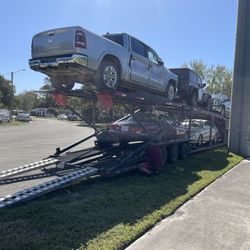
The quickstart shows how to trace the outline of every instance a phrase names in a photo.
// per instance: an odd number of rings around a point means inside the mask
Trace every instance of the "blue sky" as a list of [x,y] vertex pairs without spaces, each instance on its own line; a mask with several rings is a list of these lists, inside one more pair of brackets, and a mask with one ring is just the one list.
[[18,93],[25,90],[37,90],[42,86],[45,75],[30,70],[28,64],[32,36],[41,31],[53,28],[78,25],[96,33],[100,34],[124,31],[138,38],[154,48],[163,59],[167,67],[180,67],[183,63],[200,58],[208,65],[222,64],[229,68],[233,67],[236,28],[237,0],[139,0],[44,0],[40,1],[24,0],[1,0],[0,28],[1,34],[0,45],[0,72],[5,78],[10,79],[10,72],[25,68],[26,72],[19,72],[14,75],[14,83]]

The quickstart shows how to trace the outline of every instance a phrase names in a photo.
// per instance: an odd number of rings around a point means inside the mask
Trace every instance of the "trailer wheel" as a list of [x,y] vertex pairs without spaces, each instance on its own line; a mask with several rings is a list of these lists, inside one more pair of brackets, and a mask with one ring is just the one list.
[[97,87],[101,90],[116,90],[120,82],[120,75],[118,67],[114,62],[106,60],[105,60],[101,62],[98,73],[97,77],[96,82]]
[[215,133],[213,141],[213,144],[216,144],[218,141],[218,135],[219,134]]
[[203,138],[202,134],[200,134],[197,141],[197,146],[200,147],[202,146],[203,142]]
[[161,164],[162,166],[166,165],[168,158],[167,148],[166,147],[162,147],[160,148],[161,154]]
[[221,115],[225,117],[225,106],[222,106],[221,111]]
[[168,158],[169,162],[176,162],[178,160],[179,154],[179,150],[177,145],[172,145],[168,150]]
[[188,143],[183,143],[180,148],[180,158],[184,159],[187,158],[190,153],[190,147]]

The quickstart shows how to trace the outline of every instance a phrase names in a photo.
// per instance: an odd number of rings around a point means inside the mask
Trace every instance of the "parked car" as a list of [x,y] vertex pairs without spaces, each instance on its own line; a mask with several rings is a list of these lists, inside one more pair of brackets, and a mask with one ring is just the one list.
[[0,109],[0,123],[9,122],[10,122],[11,118],[10,117],[10,111],[5,109]]
[[212,109],[217,112],[221,114],[221,115],[229,118],[230,117],[231,109],[231,102],[227,95],[220,94],[212,94]]
[[203,83],[201,78],[197,73],[192,70],[188,68],[171,68],[173,69],[169,69],[178,76],[179,85],[178,86],[178,95],[185,101],[189,104],[193,106],[197,106],[198,105],[204,107],[209,108],[210,104],[211,96],[210,94],[206,93],[205,89],[206,85],[207,84]]
[[[210,141],[210,132],[211,122],[207,120],[199,119],[192,119],[191,122],[190,140],[191,144],[194,144],[198,146],[201,146],[206,143]],[[212,123],[211,139],[213,143],[217,143],[219,139],[220,135],[219,136],[219,131],[216,125]],[[181,125],[182,127],[187,128],[189,127],[189,120],[185,120]]]
[[0,114],[0,123],[9,122],[10,122],[10,116],[8,116],[4,114]]
[[50,78],[52,84],[55,89],[64,90],[71,90],[76,82],[82,84],[96,87],[100,89],[113,90],[121,86],[134,89],[142,88],[165,95],[170,99],[174,99],[177,89],[178,80],[176,75],[164,67],[164,63],[155,51],[143,42],[125,33],[108,34],[101,36],[97,35],[79,26],[54,29],[42,32],[35,35],[32,40],[32,58],[28,61],[31,69],[47,74]]
[[31,118],[29,113],[18,113],[16,117],[16,120],[19,121],[27,122],[31,121]]
[[74,114],[70,115],[66,118],[71,121],[75,121],[79,120],[79,117],[77,115]]
[[68,118],[67,115],[63,114],[59,114],[57,117],[58,120],[66,120]]
[[[108,129],[102,132],[101,134],[97,135],[97,141],[103,145],[108,145],[114,143],[124,143],[138,141],[144,141],[148,140],[158,132],[160,131],[161,127],[166,131],[160,139],[166,140],[177,139],[187,139],[188,135],[187,129],[183,128],[180,128],[176,126],[174,121],[167,115],[161,115],[157,118],[152,112],[148,111],[145,112],[139,111],[135,114],[136,120],[133,116],[129,115],[111,124]],[[138,124],[137,119],[139,122]],[[142,128],[141,123],[143,126]]]

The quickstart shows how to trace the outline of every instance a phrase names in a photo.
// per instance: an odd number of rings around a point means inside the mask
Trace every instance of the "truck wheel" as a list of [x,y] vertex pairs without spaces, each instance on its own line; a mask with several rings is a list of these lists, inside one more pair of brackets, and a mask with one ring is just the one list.
[[119,86],[120,80],[120,75],[119,70],[116,64],[111,61],[102,61],[100,65],[99,71],[97,77],[96,84],[99,89],[104,90],[115,90]]
[[175,88],[173,83],[168,83],[165,91],[165,96],[171,101],[173,101],[175,96]]
[[64,91],[69,91],[73,89],[75,83],[74,82],[70,80],[66,80],[61,77],[50,77],[50,80],[52,85],[55,89],[61,91],[59,90]]
[[192,93],[190,101],[190,105],[194,107],[197,107],[198,105],[198,95],[197,91],[194,90]]
[[180,158],[184,159],[187,158],[190,153],[190,147],[188,143],[184,143],[181,145],[180,152]]
[[179,150],[177,145],[174,145],[170,147],[168,151],[168,156],[169,162],[170,162],[172,163],[177,161],[179,156]]

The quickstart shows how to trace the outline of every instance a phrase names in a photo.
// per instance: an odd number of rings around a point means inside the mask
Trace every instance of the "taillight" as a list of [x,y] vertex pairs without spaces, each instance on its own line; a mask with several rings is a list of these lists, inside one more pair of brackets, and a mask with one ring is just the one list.
[[86,48],[87,46],[86,39],[85,35],[83,31],[76,31],[75,38],[75,47],[82,48]]
[[115,124],[111,124],[109,127],[110,129],[118,131],[118,129],[119,131],[121,127],[119,126],[121,125]]
[[130,127],[129,130],[134,133],[142,133],[143,131],[143,129],[139,127]]

